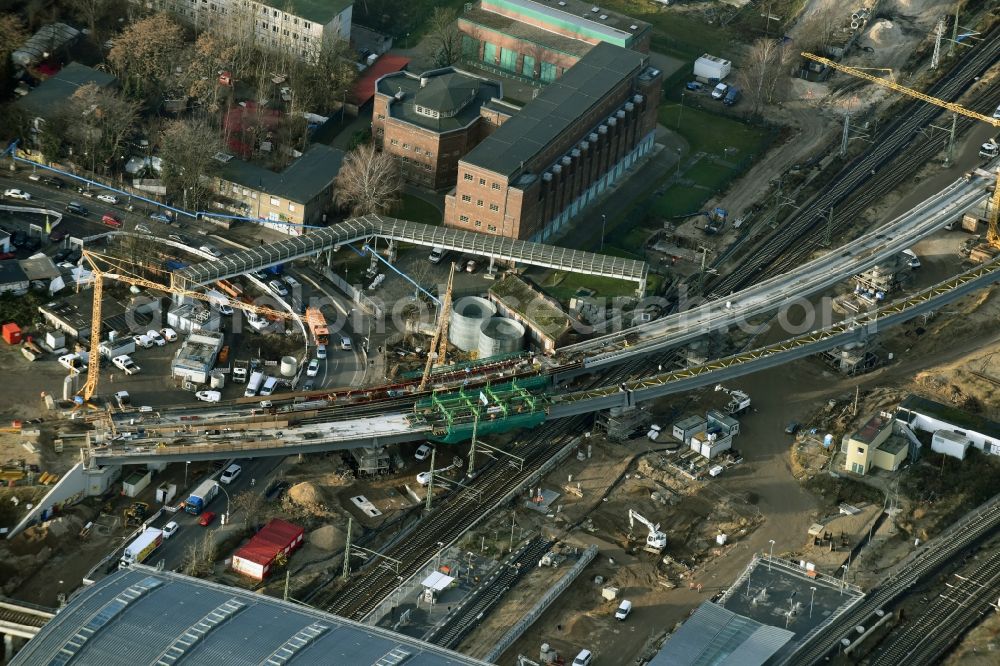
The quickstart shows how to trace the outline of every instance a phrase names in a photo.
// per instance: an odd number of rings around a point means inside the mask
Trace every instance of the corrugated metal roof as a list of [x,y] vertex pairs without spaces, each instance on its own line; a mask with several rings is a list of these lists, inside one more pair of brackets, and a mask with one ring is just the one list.
[[794,632],[762,624],[754,620],[737,614],[711,602],[705,602],[696,611],[664,645],[649,666],[760,666],[794,637]]
[[163,583],[135,598],[87,637],[69,660],[69,664],[100,664],[104,666],[130,666],[153,663],[205,617],[218,617],[219,609],[239,605],[240,611],[220,618],[220,622],[199,625],[199,640],[185,649],[175,663],[201,664],[258,665],[266,661],[312,625],[321,624],[325,629],[296,651],[288,661],[293,664],[349,664],[353,666],[373,665],[390,652],[399,650],[411,654],[406,666],[483,665],[481,661],[387,630],[365,626],[343,618],[251,592],[138,565],[115,573],[76,595],[14,658],[11,665],[50,664],[70,640],[108,605],[134,587],[151,579]]
[[272,561],[278,554],[291,546],[304,535],[303,528],[280,519],[274,519],[251,538],[248,543],[235,552],[233,556],[261,565],[265,565]]

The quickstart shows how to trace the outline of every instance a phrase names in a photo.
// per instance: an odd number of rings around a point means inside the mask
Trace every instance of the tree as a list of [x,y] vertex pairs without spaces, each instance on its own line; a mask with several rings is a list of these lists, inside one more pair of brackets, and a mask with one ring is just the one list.
[[401,182],[398,166],[394,158],[387,153],[376,150],[372,144],[360,146],[346,156],[335,181],[335,199],[342,206],[350,208],[352,215],[358,216],[374,213],[385,213],[393,208],[399,199]]
[[102,88],[92,83],[80,87],[72,95],[61,119],[49,120],[45,125],[66,122],[66,139],[77,154],[87,154],[90,158],[85,166],[93,168],[110,166],[124,156],[120,152],[126,138],[131,132],[138,117],[140,108],[139,104],[112,90]]
[[118,4],[113,0],[69,0],[70,9],[86,24],[90,31],[92,38],[96,39],[97,29],[97,24],[111,9],[113,4]]
[[183,69],[181,81],[187,95],[198,100],[210,113],[217,113],[220,107],[218,77],[220,71],[232,71],[237,49],[235,45],[224,38],[209,32],[205,32],[198,36],[191,54]]
[[335,106],[344,102],[347,93],[357,77],[357,71],[353,64],[354,55],[348,43],[342,40],[324,42],[316,62],[293,59],[289,62],[289,86],[291,90],[293,107],[300,111],[324,113]]
[[788,76],[785,65],[785,52],[780,41],[772,39],[758,39],[751,47],[738,76],[743,92],[751,105],[751,115],[756,116],[764,105],[773,103],[782,99],[788,84]]
[[140,97],[157,94],[166,88],[168,80],[185,47],[182,27],[165,14],[158,14],[132,23],[115,39],[115,43],[108,55],[108,61],[127,90]]
[[27,35],[17,14],[13,13],[0,14],[0,78],[3,82],[0,86],[5,87],[11,83],[11,54],[26,41]]
[[162,177],[169,193],[180,198],[184,206],[198,210],[207,200],[209,194],[202,181],[202,177],[210,177],[216,172],[218,163],[213,156],[222,149],[218,134],[201,116],[188,119],[171,120],[165,124],[161,137],[161,150],[163,162]]
[[813,13],[802,22],[797,31],[797,42],[799,51],[812,52],[821,55],[826,55],[828,48],[845,24],[845,15],[843,7],[834,2]]
[[428,22],[427,42],[431,50],[431,54],[438,66],[444,67],[452,64],[458,60],[461,54],[462,34],[457,25],[458,11],[452,8],[444,7],[435,7]]
[[196,540],[189,544],[186,551],[183,566],[183,573],[195,577],[205,577],[212,573],[214,565],[218,552],[214,537],[214,530],[204,532],[201,541]]
[[251,491],[242,491],[233,496],[232,503],[232,514],[240,513],[242,516],[244,529],[248,530],[253,526],[261,522],[261,517],[265,502],[261,494]]

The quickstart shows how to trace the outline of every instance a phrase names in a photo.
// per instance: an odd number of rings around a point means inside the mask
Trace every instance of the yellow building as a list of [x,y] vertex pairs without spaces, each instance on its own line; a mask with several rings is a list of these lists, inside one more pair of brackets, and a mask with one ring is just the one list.
[[881,413],[871,417],[866,424],[851,436],[846,443],[846,455],[845,470],[860,474],[866,474],[873,467],[889,471],[896,471],[905,460],[908,452],[908,443],[905,438],[893,435],[893,427],[894,417],[887,413]]

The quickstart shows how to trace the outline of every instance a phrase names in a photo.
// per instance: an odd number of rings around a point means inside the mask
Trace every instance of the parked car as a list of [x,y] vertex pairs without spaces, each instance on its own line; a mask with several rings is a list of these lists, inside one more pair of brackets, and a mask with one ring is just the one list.
[[235,463],[227,467],[220,477],[220,482],[227,485],[232,483],[240,474],[242,470],[241,466]]
[[145,335],[157,346],[164,346],[166,343],[165,339],[161,336],[159,332],[151,328]]
[[211,511],[204,511],[201,516],[198,522],[200,526],[206,527],[212,523],[216,517],[216,513]]
[[417,449],[413,457],[418,461],[423,461],[429,457],[433,448],[428,444],[421,444]]
[[101,220],[104,225],[111,227],[118,229],[122,227],[122,221],[116,214],[108,212],[103,215]]
[[26,200],[31,200],[32,198],[31,194],[22,190],[14,188],[11,188],[4,191],[4,196],[8,198]]
[[152,235],[152,231],[147,225],[143,224],[136,224],[133,230],[137,233]]
[[62,189],[67,184],[63,180],[57,177],[51,176],[49,177],[44,177],[42,180],[43,183],[49,186],[54,187],[58,189]]
[[136,345],[145,348],[150,348],[154,346],[153,342],[148,336],[139,334],[132,337]]
[[992,117],[995,119],[1000,119],[1000,106],[998,106],[996,110],[994,112]]
[[300,282],[290,275],[286,275],[282,278],[286,284],[290,287],[294,289],[296,287],[300,286]]
[[711,94],[712,98],[717,99],[723,99],[729,89],[728,85],[720,82],[716,85]]
[[268,278],[268,274],[263,271],[258,270],[250,271],[250,275],[254,278],[265,282]]
[[126,354],[117,356],[112,359],[112,363],[117,367],[122,370],[128,375],[138,374],[142,369]]
[[52,259],[54,263],[59,264],[65,262],[72,253],[74,251],[70,248],[63,248],[58,251],[53,255]]
[[271,280],[268,284],[269,287],[273,292],[282,297],[286,297],[289,293],[288,290],[282,282],[278,280]]
[[166,215],[162,213],[158,212],[154,212],[149,215],[150,219],[166,224],[170,224],[170,218]]
[[347,351],[352,350],[352,342],[350,337],[346,336],[341,336],[341,349]]
[[723,99],[724,106],[733,106],[741,99],[742,95],[741,89],[735,86],[731,86],[726,93]]
[[210,254],[212,257],[217,258],[222,256],[222,252],[216,248],[207,244],[203,244],[198,249],[206,253]]
[[219,391],[209,390],[203,390],[195,393],[196,398],[201,401],[213,403],[221,401],[221,394]]
[[175,521],[170,521],[164,526],[162,530],[164,539],[168,539],[174,535],[179,529],[179,524]]
[[40,173],[34,172],[34,173],[29,174],[28,179],[35,182],[38,182],[42,180],[42,177]]
[[701,82],[695,81],[691,81],[686,83],[686,90],[697,91],[701,90],[705,87]]
[[234,310],[232,306],[227,303],[222,302],[218,304],[218,308],[221,315],[225,316],[229,316],[233,314]]
[[51,231],[48,237],[50,241],[54,243],[58,243],[65,239],[68,234],[69,233],[64,230],[56,228]]
[[476,259],[468,259],[465,266],[465,271],[470,274],[476,272],[478,265]]
[[311,380],[309,380],[304,383],[302,387],[302,391],[310,391],[314,390],[315,386],[315,382]]
[[306,372],[307,377],[316,377],[319,371],[320,363],[318,359],[313,358],[308,365]]
[[632,602],[628,600],[622,600],[622,601],[615,613],[615,618],[620,621],[624,621],[628,616],[632,609]]
[[114,399],[119,408],[124,410],[128,408],[131,404],[130,396],[127,391],[119,391],[114,394]]
[[65,206],[65,211],[71,213],[84,217],[88,216],[89,212],[88,209],[81,204],[77,202],[70,202]]
[[433,247],[430,253],[428,258],[431,263],[436,264],[440,262],[448,252],[442,247]]
[[160,329],[160,333],[164,339],[168,342],[173,342],[177,340],[178,336],[174,329],[167,327]]
[[316,358],[323,360],[327,358],[327,349],[326,345],[321,344],[317,345],[316,354]]
[[428,470],[424,472],[421,472],[416,475],[416,480],[420,486],[427,486],[430,481],[431,474]]
[[115,195],[107,193],[101,193],[96,196],[97,200],[110,204],[115,205],[119,203],[119,199]]
[[187,238],[179,234],[169,234],[168,239],[173,241],[179,243],[187,245],[188,243]]

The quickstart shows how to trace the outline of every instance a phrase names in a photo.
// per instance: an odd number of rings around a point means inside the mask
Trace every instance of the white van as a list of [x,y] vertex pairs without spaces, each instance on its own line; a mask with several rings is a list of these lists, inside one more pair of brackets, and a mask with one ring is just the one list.
[[902,254],[909,267],[914,270],[920,268],[921,264],[919,259],[915,253],[910,249],[902,250]]
[[438,246],[432,248],[428,258],[430,262],[434,264],[438,264],[443,259],[446,254],[446,250],[442,247],[436,247]]
[[262,396],[267,396],[272,395],[277,385],[277,378],[268,376],[261,389],[259,395]]
[[572,663],[572,666],[591,666],[592,662],[592,654],[589,650],[583,649],[577,655]]
[[351,338],[346,336],[342,336],[341,341],[341,349],[347,351],[352,350],[352,343]]
[[615,613],[615,618],[620,621],[626,620],[632,609],[632,602],[628,600],[623,600],[618,608]]
[[253,372],[250,376],[247,387],[244,394],[244,397],[253,397],[257,395],[258,390],[259,390],[264,379],[264,374],[261,372]]

